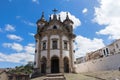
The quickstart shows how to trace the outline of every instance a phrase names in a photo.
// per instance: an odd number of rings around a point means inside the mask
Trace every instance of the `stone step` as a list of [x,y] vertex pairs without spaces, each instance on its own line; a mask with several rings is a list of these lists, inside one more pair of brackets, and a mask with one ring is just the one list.
[[61,77],[47,77],[43,80],[66,80],[65,77],[59,76]]
[[43,80],[66,80],[64,74],[58,73],[60,74],[47,74],[45,79]]
[[64,76],[64,74],[62,73],[58,73],[54,74],[48,74],[45,76],[49,77],[60,76]]

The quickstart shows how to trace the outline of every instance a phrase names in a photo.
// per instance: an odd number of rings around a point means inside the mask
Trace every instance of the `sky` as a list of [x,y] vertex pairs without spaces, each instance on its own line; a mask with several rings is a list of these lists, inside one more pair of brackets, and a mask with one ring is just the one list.
[[52,10],[55,8],[59,11],[55,14],[62,16],[61,17],[62,22],[64,20],[66,16],[66,12],[68,12],[69,18],[74,21],[73,29],[74,27],[74,32],[76,35],[74,46],[75,52],[75,58],[85,56],[86,53],[99,49],[111,43],[115,40],[120,38],[120,10],[120,0],[69,0],[1,0],[0,3],[0,68],[8,68],[17,66],[24,65],[30,61],[34,61],[35,41],[34,36],[36,33],[36,23],[38,19],[40,19],[42,12],[44,12],[46,21],[47,20],[49,20],[49,16],[53,14]]

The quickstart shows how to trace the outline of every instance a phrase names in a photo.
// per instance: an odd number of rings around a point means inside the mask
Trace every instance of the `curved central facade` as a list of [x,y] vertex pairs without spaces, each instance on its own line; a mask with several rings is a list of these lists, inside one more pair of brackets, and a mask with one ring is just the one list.
[[62,22],[60,18],[60,14],[58,17],[55,13],[52,18],[50,17],[49,21],[46,21],[44,17],[44,13],[43,12],[41,17],[37,22],[37,32],[35,36],[36,42],[35,59],[35,68],[37,68],[40,72],[41,73],[45,74],[48,73],[56,73],[73,72],[74,70],[74,65],[73,65],[74,63],[73,58],[74,58],[73,56],[74,52],[73,47],[73,43],[75,36],[73,33],[73,21],[69,19],[68,13],[66,13],[66,19]]

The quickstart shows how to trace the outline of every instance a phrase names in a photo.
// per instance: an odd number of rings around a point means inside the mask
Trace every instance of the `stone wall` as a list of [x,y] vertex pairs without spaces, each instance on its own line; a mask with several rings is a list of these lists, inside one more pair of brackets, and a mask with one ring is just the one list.
[[94,60],[89,61],[84,63],[78,64],[75,65],[76,69],[75,68],[76,73],[87,72],[93,72],[97,71],[110,70],[119,70],[120,66],[120,54],[117,54],[109,56]]

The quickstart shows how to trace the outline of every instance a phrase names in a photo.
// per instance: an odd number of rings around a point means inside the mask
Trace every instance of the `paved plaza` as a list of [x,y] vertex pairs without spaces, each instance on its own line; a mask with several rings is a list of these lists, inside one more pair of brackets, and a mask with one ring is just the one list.
[[[66,80],[120,80],[120,71],[101,71],[99,72],[93,72],[87,73],[75,74],[69,73],[71,74],[64,74],[66,78]],[[43,77],[36,78],[34,79],[30,79],[33,80],[42,80],[46,77],[44,75]]]

